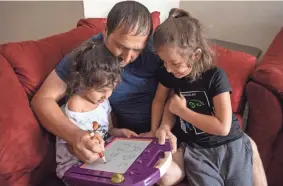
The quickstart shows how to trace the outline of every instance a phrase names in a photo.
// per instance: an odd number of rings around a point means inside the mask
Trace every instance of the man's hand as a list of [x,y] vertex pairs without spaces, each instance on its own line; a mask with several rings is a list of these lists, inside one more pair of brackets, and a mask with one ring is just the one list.
[[121,129],[117,128],[113,128],[110,132],[111,135],[114,136],[123,136],[129,138],[132,136],[137,137],[138,135],[134,132],[128,129],[123,128]]
[[88,131],[84,131],[80,130],[82,131],[78,131],[76,135],[74,136],[74,140],[71,145],[70,149],[75,156],[82,161],[87,163],[91,163],[95,161],[99,158],[98,153],[99,153],[105,150],[104,147],[104,141],[99,134],[95,134],[95,136],[91,137],[89,132]]
[[165,129],[167,128],[161,126],[156,132],[156,136],[158,139],[159,144],[163,145],[164,144],[166,139],[169,139],[170,145],[171,143],[172,150],[172,154],[174,154],[177,150],[177,139],[175,135],[173,135],[169,129]]
[[156,132],[152,131],[150,131],[148,132],[139,134],[140,137],[155,137],[156,136]]
[[175,94],[170,98],[170,100],[169,109],[171,113],[176,114],[174,115],[179,115],[180,111],[185,108],[187,107],[186,102],[186,100],[182,94],[179,96]]

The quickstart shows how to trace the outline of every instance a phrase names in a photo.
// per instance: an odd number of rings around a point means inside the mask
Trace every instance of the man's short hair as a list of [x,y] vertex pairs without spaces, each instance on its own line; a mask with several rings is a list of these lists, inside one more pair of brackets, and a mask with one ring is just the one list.
[[114,6],[110,11],[107,18],[107,30],[108,34],[110,34],[116,30],[114,29],[120,28],[121,31],[126,34],[133,32],[134,32],[134,35],[149,35],[151,34],[153,29],[153,25],[151,15],[149,11],[145,6],[138,2],[134,1],[123,1],[114,5]]

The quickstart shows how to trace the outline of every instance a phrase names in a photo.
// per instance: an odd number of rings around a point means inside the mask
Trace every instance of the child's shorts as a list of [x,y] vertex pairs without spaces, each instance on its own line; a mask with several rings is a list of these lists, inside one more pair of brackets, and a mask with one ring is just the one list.
[[194,148],[182,143],[182,145],[185,149],[184,154],[184,163],[187,179],[190,186],[245,186],[253,186],[253,167],[252,150],[251,145],[249,139],[245,133],[241,138],[238,139],[227,144],[216,147],[203,149],[204,148]]

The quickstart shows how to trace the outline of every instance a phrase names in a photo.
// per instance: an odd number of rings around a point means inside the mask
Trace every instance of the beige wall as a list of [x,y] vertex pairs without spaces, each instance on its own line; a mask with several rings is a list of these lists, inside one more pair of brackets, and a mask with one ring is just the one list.
[[0,1],[0,43],[5,43],[14,41],[31,40],[39,39],[45,37],[58,33],[66,31],[75,27],[78,20],[84,17],[83,8],[83,1],[51,1],[47,2],[39,1],[21,2],[5,1]]
[[247,2],[243,1],[229,2],[205,2],[201,1],[197,2],[187,1],[180,1],[180,8],[186,9],[188,11],[202,22],[206,30],[207,36],[215,38],[239,43],[254,46],[266,51],[266,50],[274,37],[283,25],[283,2]]

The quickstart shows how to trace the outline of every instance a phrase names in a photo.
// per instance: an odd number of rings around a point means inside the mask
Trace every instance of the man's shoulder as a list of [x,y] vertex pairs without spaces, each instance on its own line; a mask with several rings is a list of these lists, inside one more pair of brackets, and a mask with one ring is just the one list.
[[[77,54],[76,49],[74,49],[66,55],[64,57],[56,66],[55,70],[56,74],[60,77],[61,80],[66,81],[68,73],[69,66],[72,60],[73,61],[75,59],[76,55]],[[99,33],[86,40],[84,43],[97,40],[103,40],[103,36],[102,33]]]

